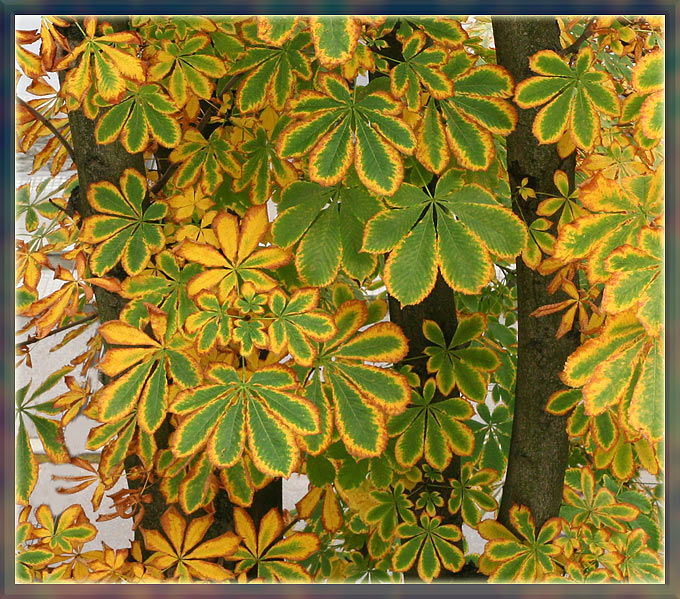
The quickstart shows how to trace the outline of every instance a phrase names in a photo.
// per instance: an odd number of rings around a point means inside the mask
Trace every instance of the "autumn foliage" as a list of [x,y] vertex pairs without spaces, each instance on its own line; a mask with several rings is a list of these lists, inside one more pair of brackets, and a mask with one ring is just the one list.
[[[24,230],[16,244],[16,308],[31,336],[17,347],[18,361],[31,366],[31,343],[67,329],[62,346],[80,335],[89,336],[86,351],[54,373],[38,373],[16,392],[16,503],[23,507],[16,528],[16,577],[20,582],[287,581],[432,581],[470,567],[493,581],[632,582],[663,580],[664,303],[664,22],[654,18],[559,18],[563,51],[543,50],[528,58],[533,77],[517,82],[495,60],[489,18],[409,17],[134,17],[118,24],[95,18],[43,17],[40,31],[17,31],[16,59],[34,98],[17,103],[17,151],[36,152],[33,167],[71,177],[59,190],[46,192],[48,179],[16,188],[16,216]],[[563,366],[563,390],[545,399],[548,413],[566,415],[571,447],[561,510],[538,529],[526,505],[511,508],[512,531],[495,520],[508,459],[517,357],[515,259],[550,277],[550,289],[569,297],[538,309],[533,317],[562,313],[557,338],[577,328],[582,343]],[[537,109],[532,131],[539,144],[555,144],[561,158],[576,154],[576,185],[559,169],[533,223],[522,218],[522,203],[537,196],[529,181],[509,189],[504,141],[524,109]],[[49,463],[77,465],[83,474],[61,480],[60,494],[89,489],[94,510],[110,495],[115,508],[98,519],[131,518],[138,535],[127,550],[88,544],[99,532],[77,503],[56,515],[33,494],[40,468],[28,431],[35,429]],[[78,182],[68,115],[79,110],[95,123],[92,145],[116,144],[145,158],[145,172],[127,168],[117,181],[100,181],[78,191],[92,210],[81,216],[68,200]],[[428,377],[419,377],[408,363],[409,339],[387,316],[387,294],[405,306],[418,304],[432,292],[439,274],[456,295],[458,329],[449,339],[434,320],[422,321]],[[257,522],[248,511],[258,490],[295,472],[308,476],[309,490],[292,511],[273,508]],[[95,421],[85,445],[99,456],[94,463],[68,453],[63,432],[80,413]],[[97,293],[117,294],[124,305],[116,319],[97,322]],[[215,498],[226,493],[234,509],[230,529],[215,534]],[[166,504],[157,530],[142,524],[153,486]],[[470,552],[462,522],[486,540],[482,555]],[[441,474],[456,458],[461,464],[459,480]],[[102,385],[86,383],[81,375],[97,367]],[[69,390],[49,400],[43,396],[62,381]],[[57,280],[56,290],[42,295],[39,284]],[[82,41],[74,45],[64,32],[76,28]],[[50,71],[61,76],[58,90],[45,77]],[[111,491],[122,476],[131,487]]]

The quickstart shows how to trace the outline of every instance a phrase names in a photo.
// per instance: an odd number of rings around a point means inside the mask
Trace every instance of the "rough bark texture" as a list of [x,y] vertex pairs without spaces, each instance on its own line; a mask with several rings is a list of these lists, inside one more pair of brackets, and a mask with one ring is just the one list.
[[[87,199],[87,191],[91,184],[107,180],[118,187],[120,177],[126,168],[133,168],[140,172],[145,172],[143,153],[129,154],[119,141],[104,145],[98,145],[95,140],[95,122],[87,118],[81,108],[68,114],[79,184],[71,198],[72,207],[84,218],[95,214]],[[265,513],[273,507],[282,508],[282,481],[278,479],[256,493],[249,512],[257,524]],[[126,303],[125,298],[95,286],[94,291],[100,323],[117,319]],[[233,527],[233,509],[225,490],[219,490],[215,499],[215,521],[205,538],[215,537]],[[168,507],[158,485],[153,484],[146,488],[152,499],[151,503],[145,505],[145,514],[139,526],[150,529],[161,529],[160,517]],[[156,442],[159,448],[167,447],[172,428],[167,418],[155,435]],[[74,25],[63,30],[72,48],[79,44],[83,37],[79,29]],[[139,457],[132,455],[124,460],[127,471],[140,464]],[[123,280],[127,275],[119,265],[106,274]],[[116,30],[128,29],[127,21],[120,19],[111,19]],[[162,148],[160,153],[166,165],[168,151]],[[133,488],[142,483],[130,479],[129,484]],[[198,510],[191,517],[205,515],[204,510]]]
[[[519,257],[517,262],[518,312],[518,357],[515,407],[509,461],[498,519],[509,527],[509,511],[514,503],[530,507],[537,529],[549,518],[558,515],[569,448],[565,417],[554,416],[544,411],[548,396],[564,387],[558,376],[567,357],[579,345],[579,334],[574,329],[560,340],[554,339],[562,313],[539,318],[531,317],[530,313],[541,306],[568,298],[562,291],[550,296],[547,290],[549,279],[528,268]],[[575,163],[574,155],[563,160],[558,157],[555,144],[539,145],[531,130],[537,109],[520,110],[517,128],[507,139],[507,157],[510,186],[514,191],[524,178],[528,177],[528,185],[538,193],[538,199],[523,200],[513,191],[515,212],[529,224],[537,218],[536,211],[542,193],[554,194],[553,174],[558,168],[566,172],[573,187]],[[528,58],[540,49],[559,50],[559,30],[555,18],[529,17],[499,17],[492,20],[498,63],[509,70],[516,83],[531,76]]]

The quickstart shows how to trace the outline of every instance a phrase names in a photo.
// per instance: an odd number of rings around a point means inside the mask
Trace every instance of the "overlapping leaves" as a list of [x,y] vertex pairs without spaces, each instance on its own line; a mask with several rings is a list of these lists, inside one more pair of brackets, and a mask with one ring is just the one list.
[[237,561],[234,569],[237,574],[246,573],[253,569],[258,579],[269,582],[310,582],[309,573],[299,562],[307,558],[321,547],[319,539],[314,533],[299,532],[285,533],[283,519],[275,507],[262,518],[257,532],[250,514],[241,508],[235,506],[234,511],[235,532],[241,537],[242,542],[237,551],[226,559]]
[[276,281],[261,270],[278,268],[288,263],[291,257],[287,251],[275,246],[258,247],[269,229],[266,205],[250,207],[239,225],[238,217],[225,212],[219,213],[212,222],[212,229],[218,241],[220,250],[206,243],[197,243],[187,238],[174,252],[189,261],[203,265],[206,269],[192,278],[187,285],[187,291],[191,297],[202,291],[217,288],[217,297],[223,303],[232,291],[239,288],[245,282],[249,282],[259,291],[267,291],[276,286]]
[[283,157],[298,158],[309,153],[309,178],[325,186],[331,186],[341,181],[352,162],[362,183],[370,190],[378,194],[391,195],[396,191],[403,179],[403,161],[400,153],[411,155],[416,147],[415,138],[410,128],[398,115],[401,111],[401,105],[386,92],[373,91],[358,100],[344,79],[331,73],[324,73],[318,77],[318,85],[321,91],[305,91],[291,102],[287,114],[296,120],[283,130],[278,140],[278,152]]
[[578,54],[572,67],[563,58],[552,50],[541,50],[531,57],[529,63],[532,70],[538,74],[519,83],[515,91],[515,103],[521,108],[530,108],[546,104],[537,114],[533,124],[533,133],[540,143],[556,143],[567,130],[575,145],[584,150],[591,150],[600,136],[600,113],[616,118],[620,111],[620,101],[611,78],[607,73],[596,69],[594,52],[586,45]]
[[437,470],[445,470],[454,455],[470,455],[474,447],[474,436],[469,427],[462,421],[472,417],[473,411],[469,403],[460,398],[454,397],[433,402],[436,390],[434,379],[428,379],[423,388],[422,396],[412,391],[411,405],[404,412],[390,419],[388,426],[390,436],[397,436],[395,448],[395,456],[399,464],[406,467],[414,466],[423,455],[428,464]]
[[99,213],[85,219],[80,234],[80,239],[87,243],[98,244],[90,259],[90,268],[94,274],[101,275],[112,269],[119,261],[129,275],[139,274],[148,263],[152,254],[160,250],[165,242],[161,225],[158,221],[164,217],[167,211],[167,205],[160,202],[152,202],[146,209],[143,205],[147,192],[146,178],[133,169],[126,169],[120,179],[120,190],[111,183],[104,181],[91,185],[87,195],[89,203]]
[[224,558],[233,554],[239,545],[239,537],[230,531],[209,540],[203,540],[214,519],[211,515],[194,518],[188,524],[175,507],[171,506],[160,518],[163,535],[159,530],[141,529],[146,550],[153,552],[149,557],[147,563],[162,572],[172,573],[172,577],[181,582],[188,582],[194,580],[202,580],[221,583],[232,576],[230,572],[213,560],[217,558]]
[[301,31],[278,46],[266,46],[257,37],[256,23],[244,25],[246,36],[250,36],[251,46],[229,69],[230,74],[245,73],[238,86],[235,97],[235,104],[243,114],[261,110],[269,103],[278,111],[282,110],[287,101],[294,93],[297,79],[308,80],[313,76],[310,59],[303,51],[311,42],[310,33]]
[[[334,317],[337,334],[333,340],[321,348],[316,362],[323,366],[323,385],[317,368],[305,395],[323,412],[330,412],[329,400],[332,404],[337,430],[349,453],[357,457],[369,457],[381,455],[387,444],[388,434],[385,415],[401,413],[406,407],[411,395],[408,383],[404,376],[392,370],[365,363],[397,363],[405,357],[408,351],[407,341],[399,327],[391,322],[382,322],[361,330],[368,317],[368,310],[363,302],[351,299],[340,306]],[[331,421],[324,419],[321,432],[326,444],[330,441]]]
[[384,278],[388,291],[404,305],[419,303],[434,288],[438,270],[454,290],[469,294],[478,293],[494,276],[492,257],[511,258],[523,250],[527,237],[526,228],[510,210],[498,203],[488,190],[475,184],[462,187],[462,183],[453,169],[440,178],[433,197],[411,184],[404,183],[388,201],[390,206],[368,221],[364,234],[363,250],[373,253],[390,252],[385,265]]
[[560,533],[563,521],[559,518],[552,518],[546,521],[537,535],[532,515],[527,507],[514,505],[510,511],[510,519],[514,528],[523,538],[522,540],[499,523],[493,520],[485,520],[480,523],[478,530],[481,536],[489,541],[480,560],[480,567],[489,574],[489,582],[538,582],[547,575],[557,571],[558,565],[555,559],[561,552],[560,548],[553,542]]
[[189,128],[184,132],[182,143],[170,153],[170,160],[180,164],[174,176],[174,184],[182,190],[196,185],[207,195],[213,195],[222,182],[225,172],[234,177],[238,177],[241,171],[240,166],[236,161],[233,154],[234,148],[225,138],[225,132],[223,128],[216,128],[207,139],[196,128]]
[[125,93],[127,81],[143,83],[146,75],[142,61],[129,51],[130,46],[138,46],[142,41],[137,33],[130,31],[110,32],[100,36],[96,36],[97,22],[96,17],[84,17],[85,39],[58,63],[57,68],[64,69],[80,58],[80,62],[67,73],[64,85],[65,92],[81,102],[94,81],[95,88],[105,101],[115,103],[119,101]]
[[365,223],[380,210],[380,202],[357,186],[339,185],[329,189],[316,183],[297,181],[284,188],[278,208],[279,215],[272,227],[272,241],[287,249],[300,240],[296,254],[295,265],[302,279],[312,285],[323,286],[331,283],[342,266],[343,270],[352,277],[363,281],[375,268],[377,261],[373,255],[360,253]]
[[182,136],[180,124],[173,115],[178,109],[157,84],[145,84],[130,91],[125,98],[107,111],[98,121],[95,130],[95,138],[98,144],[108,144],[119,139],[129,153],[138,153],[146,149],[152,141],[169,148],[175,147],[180,141]]
[[461,538],[461,531],[457,526],[449,524],[442,524],[440,518],[421,514],[420,524],[406,522],[399,525],[396,531],[397,535],[402,539],[402,543],[392,557],[392,567],[398,571],[405,571],[412,567],[417,558],[417,572],[421,579],[428,582],[439,576],[442,566],[452,572],[457,572],[463,567],[465,559],[462,552],[454,543]]
[[170,408],[174,413],[185,416],[173,436],[171,446],[174,454],[179,457],[197,454],[207,443],[207,453],[212,464],[219,467],[233,466],[240,458],[247,442],[249,453],[258,469],[271,476],[290,476],[299,459],[299,445],[295,436],[319,432],[319,417],[317,408],[306,399],[295,394],[297,383],[293,370],[281,365],[261,368],[252,373],[244,370],[240,373],[232,367],[213,364],[206,373],[207,384],[186,390],[178,395]]
[[505,99],[511,97],[514,83],[508,71],[503,67],[496,65],[475,65],[473,56],[461,49],[456,49],[451,54],[448,61],[442,68],[442,72],[453,84],[453,96],[439,101],[447,125],[444,131],[447,144],[443,139],[439,115],[429,115],[429,123],[424,119],[418,141],[425,146],[419,149],[420,156],[427,152],[434,156],[441,152],[441,160],[423,162],[428,168],[447,162],[443,157],[449,155],[446,145],[461,166],[472,171],[483,171],[489,168],[495,156],[493,134],[507,135],[514,129],[517,121],[516,109]]

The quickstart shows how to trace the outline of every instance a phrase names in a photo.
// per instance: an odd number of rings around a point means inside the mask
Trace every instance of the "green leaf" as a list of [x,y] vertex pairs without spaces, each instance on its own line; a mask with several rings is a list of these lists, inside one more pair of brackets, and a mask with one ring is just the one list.
[[336,205],[332,205],[322,211],[308,230],[300,244],[295,259],[296,267],[301,277],[308,283],[315,286],[326,286],[332,282],[340,268],[341,254],[342,249],[339,231],[338,212]]
[[306,461],[307,463],[307,475],[311,483],[317,487],[321,487],[334,482],[336,473],[335,468],[331,462],[326,457],[322,456],[308,456]]
[[251,399],[248,402],[248,430],[249,448],[254,462],[257,468],[270,475],[288,477],[291,473],[297,457],[297,450],[291,433],[279,425],[278,421],[267,412],[259,401]]
[[380,212],[368,221],[364,232],[363,251],[374,253],[383,253],[392,250],[408,233],[419,218],[423,210],[419,205],[409,208]]
[[16,464],[15,491],[15,497],[17,502],[22,505],[28,505],[30,496],[37,482],[38,476],[38,463],[32,451],[27,430],[21,418],[16,438],[15,460]]
[[356,388],[348,383],[343,377],[330,374],[329,379],[331,384],[333,403],[335,407],[336,424],[341,437],[350,453],[359,457],[370,457],[379,455],[384,449],[387,439],[383,426],[383,419],[376,408],[365,403]]
[[367,188],[377,194],[390,196],[397,190],[403,179],[403,164],[399,153],[382,139],[373,129],[359,117],[356,123],[355,167],[360,180]]
[[435,284],[437,272],[437,242],[432,218],[427,215],[420,221],[394,249],[390,254],[385,266],[384,281],[391,295],[398,299],[402,305],[409,305],[418,303],[431,291]]
[[477,294],[490,281],[493,275],[493,266],[486,250],[478,238],[460,221],[454,221],[449,217],[439,217],[437,226],[438,240],[438,261],[443,277],[452,289],[469,294]]

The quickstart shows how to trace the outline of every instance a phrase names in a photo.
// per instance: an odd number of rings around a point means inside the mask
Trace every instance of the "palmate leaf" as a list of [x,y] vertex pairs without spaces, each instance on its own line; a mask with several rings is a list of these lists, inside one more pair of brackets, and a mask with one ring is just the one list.
[[620,112],[620,100],[614,89],[613,82],[609,75],[594,68],[595,57],[591,48],[586,45],[578,54],[572,67],[553,50],[542,50],[530,57],[530,67],[538,76],[531,77],[519,83],[515,91],[515,103],[521,108],[529,108],[546,104],[538,113],[533,123],[533,133],[541,144],[556,143],[567,130],[575,145],[584,150],[592,150],[600,133],[600,113],[616,118]]
[[226,131],[222,128],[216,128],[207,139],[195,128],[190,128],[185,131],[181,144],[170,153],[170,160],[180,164],[174,176],[173,183],[182,190],[197,184],[206,195],[213,195],[222,182],[224,171],[233,177],[238,177],[242,171],[234,156],[234,148],[226,138]]
[[119,139],[129,153],[143,152],[153,140],[164,147],[173,148],[180,142],[182,136],[180,124],[172,115],[177,112],[177,108],[157,84],[145,84],[129,92],[126,98],[102,115],[95,128],[95,138],[99,144],[108,144]]
[[649,225],[650,220],[658,217],[662,210],[663,187],[662,168],[651,175],[642,175],[623,178],[620,182],[605,178],[602,174],[598,174],[580,188],[579,199],[584,207],[594,212],[578,218],[561,229],[554,250],[554,258],[563,262],[586,259],[586,270],[590,284],[607,281],[611,274],[605,269],[605,262],[614,249],[627,244],[638,248],[638,239],[643,228]]
[[33,535],[38,538],[51,550],[57,553],[66,553],[73,550],[75,545],[88,542],[95,538],[97,530],[89,521],[81,505],[73,505],[65,509],[57,518],[56,522],[49,507],[45,505],[40,505],[35,512],[38,527],[34,528]]
[[[338,333],[332,341],[323,345],[319,350],[317,364],[323,367],[323,378],[327,383],[322,390],[332,407],[337,429],[349,453],[358,457],[379,456],[387,445],[386,414],[398,414],[405,409],[410,397],[410,389],[404,376],[386,368],[381,368],[363,363],[399,362],[408,352],[407,342],[398,326],[388,322],[381,322],[359,332],[368,319],[368,310],[363,302],[351,299],[340,306],[334,318]],[[315,403],[319,404],[324,401],[320,398]]]
[[398,524],[405,522],[416,525],[416,519],[413,513],[413,504],[401,483],[397,483],[394,487],[385,491],[372,491],[370,495],[373,506],[366,513],[364,519],[369,526],[374,527],[384,542],[390,541],[394,537]]
[[447,467],[454,454],[468,456],[472,454],[474,447],[474,435],[468,426],[460,421],[469,419],[474,413],[469,403],[459,398],[451,398],[433,403],[436,387],[434,379],[428,379],[423,388],[423,395],[412,392],[411,405],[405,412],[391,418],[388,424],[388,430],[391,437],[396,435],[395,455],[397,462],[403,467],[411,467],[424,455],[426,461],[433,468],[440,471]]
[[613,536],[613,542],[617,551],[623,558],[620,566],[622,573],[630,582],[645,583],[662,581],[663,577],[663,568],[659,554],[648,547],[649,535],[641,528],[637,528],[624,535],[620,534]]
[[269,301],[269,305],[274,317],[269,328],[270,347],[274,353],[279,354],[287,348],[296,363],[302,366],[311,366],[317,354],[316,346],[310,341],[321,342],[329,341],[337,332],[335,324],[330,316],[316,309],[319,301],[319,290],[315,288],[303,288],[295,291],[291,297],[287,298],[284,292],[279,289],[272,291]]
[[148,319],[148,311],[144,303],[149,303],[166,312],[168,319],[168,333],[171,335],[181,328],[189,316],[196,311],[196,307],[187,294],[186,287],[189,280],[201,270],[200,264],[187,264],[181,268],[175,256],[165,249],[155,256],[155,274],[144,273],[125,279],[122,284],[122,296],[130,299],[121,312],[120,319],[142,330]]
[[557,570],[557,563],[555,559],[561,552],[560,548],[553,542],[562,529],[562,519],[553,517],[545,522],[537,535],[532,516],[528,508],[524,506],[513,505],[510,511],[510,518],[513,526],[524,539],[521,540],[498,522],[490,519],[482,521],[478,527],[479,534],[488,541],[483,554],[480,558],[480,570],[490,575],[488,580],[496,582],[538,582]]
[[256,467],[265,474],[276,476],[289,476],[298,460],[300,450],[293,434],[312,434],[319,431],[319,418],[317,408],[306,399],[295,394],[293,390],[297,384],[293,371],[283,366],[266,367],[251,373],[239,373],[231,367],[215,364],[209,369],[206,377],[209,383],[180,393],[170,407],[173,412],[186,416],[173,435],[171,447],[177,458],[195,454],[207,444],[207,453],[212,464],[219,467],[229,467],[236,463],[241,456],[247,440],[249,453]]
[[430,582],[439,575],[442,566],[452,572],[458,572],[463,566],[465,561],[462,551],[453,543],[461,538],[461,531],[457,526],[449,524],[443,526],[439,517],[430,518],[427,514],[421,514],[419,525],[407,523],[400,524],[396,531],[398,536],[404,540],[392,557],[392,567],[397,571],[405,571],[412,567],[417,558],[417,571],[420,578],[426,582]]
[[477,527],[484,512],[494,512],[498,507],[498,503],[493,497],[490,485],[498,479],[498,472],[490,468],[480,469],[473,473],[472,464],[468,462],[462,466],[460,480],[451,480],[451,493],[447,506],[450,512],[454,514],[460,510],[463,521],[469,526],[473,528]]
[[390,73],[390,89],[394,97],[406,97],[408,109],[416,112],[420,107],[422,97],[420,91],[421,84],[433,98],[444,99],[452,95],[453,91],[453,86],[450,80],[442,71],[440,67],[446,61],[446,52],[444,48],[436,46],[425,49],[426,37],[423,31],[418,30],[402,41],[402,53],[404,57],[404,61],[393,68]]
[[[263,204],[272,197],[278,188],[282,189],[299,178],[295,168],[289,161],[280,159],[276,152],[275,142],[283,128],[289,123],[290,119],[284,115],[280,117],[272,112],[273,118],[277,119],[273,129],[263,127],[256,123],[252,138],[239,145],[239,151],[246,155],[246,160],[242,166],[240,178],[234,180],[233,187],[236,192],[249,188],[248,194],[252,204]],[[262,115],[263,120],[267,110]]]
[[373,253],[389,252],[385,270],[385,283],[389,292],[404,305],[419,303],[434,286],[438,267],[447,283],[455,290],[465,293],[478,293],[493,275],[492,255],[509,258],[522,251],[526,243],[527,233],[521,221],[506,208],[497,203],[492,194],[483,187],[476,185],[449,188],[446,182],[448,178],[443,175],[432,198],[414,185],[404,183],[388,202],[391,206],[377,214],[368,221],[364,232],[363,250]]
[[165,39],[161,41],[161,49],[153,54],[152,63],[148,72],[149,81],[158,82],[168,77],[166,86],[175,105],[180,108],[186,105],[189,99],[189,90],[202,99],[211,99],[215,86],[215,81],[226,74],[226,69],[222,60],[208,52],[200,52],[208,47],[211,41],[209,36],[205,33],[197,33],[180,45],[173,41]]
[[195,580],[222,582],[230,578],[231,573],[213,560],[233,555],[239,544],[239,537],[230,531],[209,540],[203,540],[214,519],[211,515],[194,518],[187,524],[181,514],[174,506],[170,506],[160,518],[163,534],[157,530],[141,529],[146,551],[153,552],[148,559],[148,563],[162,571],[167,571],[175,579],[181,582],[188,582]]
[[436,345],[425,347],[425,354],[429,356],[427,364],[428,372],[436,373],[437,387],[446,397],[457,387],[463,395],[475,401],[482,402],[486,398],[489,374],[500,366],[500,362],[496,354],[488,348],[476,346],[462,347],[482,334],[486,326],[486,319],[483,314],[478,313],[460,319],[458,329],[447,346],[442,331],[434,321],[424,319],[422,327],[425,337]]
[[617,501],[613,493],[605,487],[596,488],[595,477],[591,468],[587,467],[580,469],[580,477],[572,476],[566,478],[567,484],[564,489],[564,500],[568,506],[564,514],[569,516],[571,525],[575,527],[586,525],[592,525],[597,528],[606,528],[621,532],[625,530],[625,523],[634,520],[640,513],[639,509],[631,504]]
[[[456,49],[451,53],[448,61],[441,69],[446,78],[453,82],[453,93],[441,97],[439,104],[446,119],[446,136],[451,153],[464,168],[472,170],[487,170],[495,155],[492,133],[508,135],[514,128],[517,121],[517,114],[515,108],[505,99],[511,96],[514,83],[508,71],[503,67],[496,65],[475,66],[470,54],[461,49]],[[442,147],[440,151],[448,156],[447,147]],[[427,162],[423,164],[429,168]]]
[[142,204],[147,192],[146,178],[132,168],[125,170],[120,180],[120,190],[108,182],[93,183],[88,190],[88,202],[99,213],[85,219],[79,235],[80,241],[98,245],[90,258],[90,268],[94,274],[100,276],[112,269],[120,261],[128,275],[139,274],[149,262],[152,253],[161,249],[165,242],[160,223],[156,222],[163,218],[167,211],[167,205],[156,201],[143,211]]
[[202,291],[217,288],[217,298],[224,303],[234,288],[238,289],[246,282],[250,282],[257,291],[268,291],[276,286],[276,281],[261,269],[275,269],[287,264],[291,258],[290,253],[276,246],[259,247],[269,228],[266,205],[249,207],[240,224],[238,218],[232,214],[221,212],[213,219],[212,228],[218,242],[220,250],[208,244],[199,243],[186,239],[176,248],[175,253],[186,260],[205,266],[204,271],[196,275],[188,282],[187,291],[190,296],[194,296]]
[[195,303],[199,310],[190,315],[184,322],[184,330],[195,339],[197,351],[201,354],[205,354],[214,348],[218,342],[221,347],[226,347],[231,340],[233,325],[232,320],[234,316],[228,313],[230,303],[220,303],[216,295],[204,291],[195,298]]
[[144,82],[146,75],[142,61],[129,51],[130,45],[135,46],[141,44],[141,38],[137,33],[130,31],[113,32],[96,37],[97,19],[93,17],[87,17],[84,22],[85,30],[85,39],[63,58],[58,62],[57,69],[63,69],[72,64],[80,58],[79,64],[68,72],[64,84],[64,91],[79,102],[83,100],[93,82],[96,90],[105,101],[113,103],[119,102],[125,93],[126,81]]
[[317,81],[322,92],[314,91],[307,92],[291,103],[287,114],[295,120],[283,130],[278,140],[278,152],[281,157],[298,157],[310,152],[310,179],[324,186],[334,185],[344,177],[349,167],[353,163],[360,180],[369,190],[381,195],[392,195],[403,179],[403,164],[400,152],[409,155],[414,152],[416,145],[415,138],[409,126],[397,116],[401,110],[401,105],[385,92],[373,91],[358,100],[350,92],[347,82],[339,76],[324,72]]
[[195,387],[200,381],[200,371],[198,365],[186,351],[185,343],[179,337],[168,335],[167,314],[150,304],[146,304],[150,322],[155,339],[122,320],[110,321],[100,326],[99,333],[108,344],[116,346],[108,350],[98,366],[99,370],[115,379],[99,392],[97,401],[98,417],[102,423],[117,423],[137,408],[137,421],[141,429],[152,434],[161,424],[166,412],[168,396],[168,375],[180,388]]
[[255,575],[267,582],[309,582],[312,578],[299,562],[304,560],[320,549],[320,539],[314,533],[304,532],[284,532],[284,524],[282,516],[276,508],[272,508],[262,519],[257,532],[252,518],[243,508],[234,507],[234,524],[236,533],[241,539],[241,543],[236,552],[225,558],[230,561],[236,561],[234,571],[238,574],[247,572],[256,567]]
[[330,189],[323,187],[317,183],[300,181],[292,183],[284,189],[278,206],[279,214],[272,226],[272,240],[282,247],[288,248],[300,240],[295,262],[298,272],[303,280],[315,286],[329,285],[342,267],[351,277],[362,280],[374,270],[376,263],[375,256],[360,253],[364,225],[369,218],[379,211],[380,203],[363,189],[353,185],[339,185]]
[[301,31],[280,45],[266,46],[254,35],[254,41],[245,54],[231,65],[230,74],[246,73],[236,89],[235,103],[240,112],[247,113],[261,111],[269,102],[276,111],[282,111],[286,103],[295,93],[297,80],[311,80],[312,72],[310,60],[303,51],[312,42],[309,32]]

